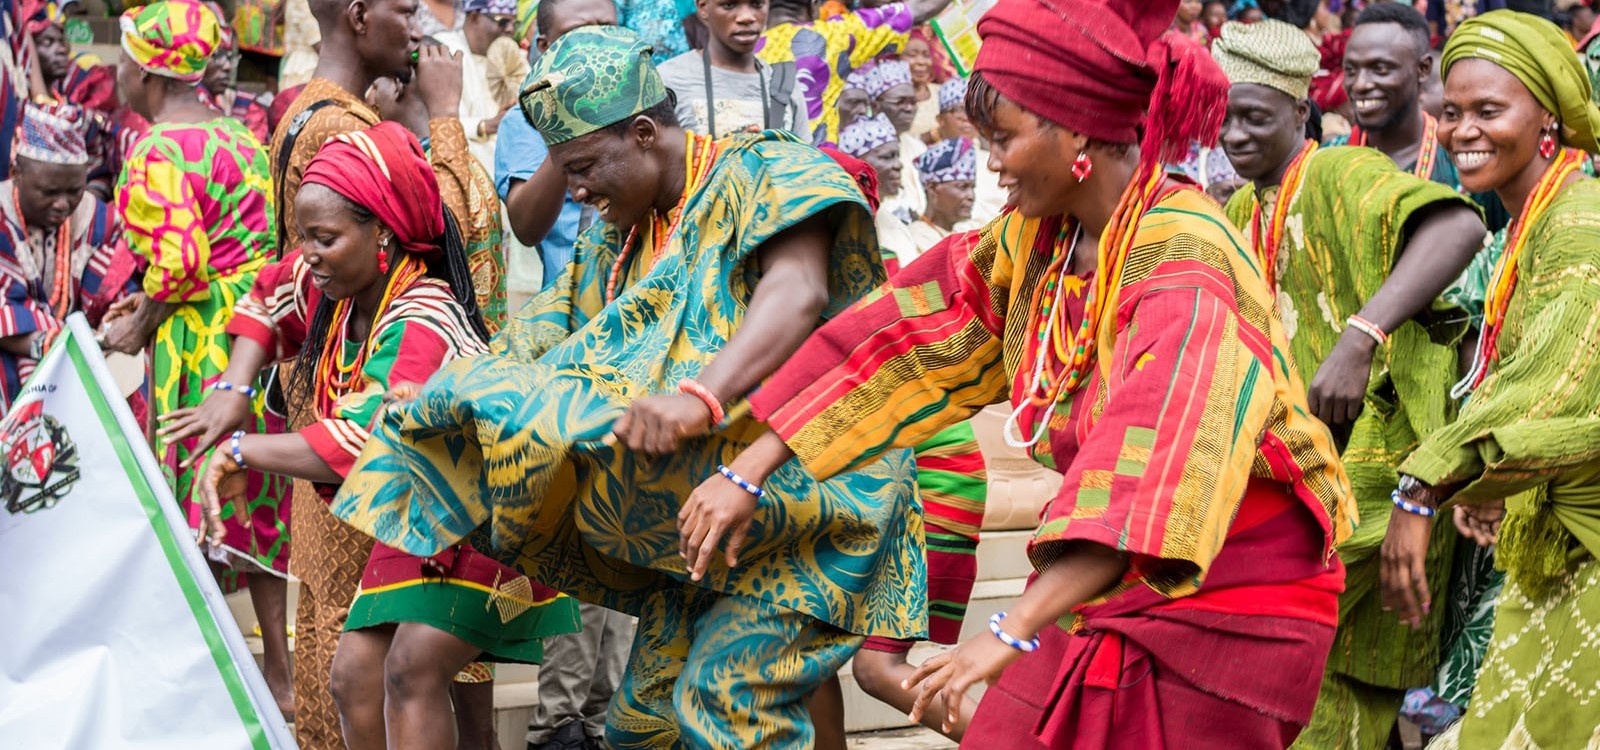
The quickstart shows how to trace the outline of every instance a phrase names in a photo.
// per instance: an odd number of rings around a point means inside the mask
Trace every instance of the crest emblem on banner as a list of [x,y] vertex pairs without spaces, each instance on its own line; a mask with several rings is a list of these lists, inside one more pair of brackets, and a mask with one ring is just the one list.
[[42,399],[16,406],[0,425],[0,455],[4,456],[4,467],[0,474],[0,497],[10,514],[31,513],[51,508],[67,495],[80,476],[77,450],[63,425],[53,417],[44,413]]

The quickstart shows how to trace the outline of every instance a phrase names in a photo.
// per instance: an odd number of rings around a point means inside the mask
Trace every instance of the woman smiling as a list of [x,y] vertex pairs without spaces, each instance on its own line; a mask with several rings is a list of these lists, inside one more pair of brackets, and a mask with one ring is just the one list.
[[930,28],[924,25],[913,28],[900,58],[909,66],[916,99],[916,113],[910,132],[916,137],[931,145],[937,140],[939,105],[938,89],[950,76],[949,66],[938,47],[939,43]]
[[[225,380],[249,384],[268,363],[294,359],[294,374],[286,390],[291,403],[314,404],[318,421],[289,434],[226,434],[240,419],[248,402],[232,393],[214,392],[197,408],[178,412],[168,427],[174,438],[195,437],[204,445],[217,445],[196,490],[209,518],[202,539],[221,533],[221,504],[239,499],[246,470],[310,481],[327,501],[347,478],[369,436],[367,430],[383,414],[385,392],[396,385],[423,382],[446,362],[485,351],[486,330],[477,307],[459,227],[441,200],[437,179],[415,136],[396,123],[389,122],[332,138],[309,164],[295,204],[301,243],[295,252],[263,270],[250,294],[239,302],[227,330],[234,338]],[[348,748],[432,748],[453,746],[456,728],[450,705],[450,679],[482,654],[486,660],[531,663],[541,659],[541,637],[578,629],[573,603],[461,544],[424,560],[375,544],[350,611],[330,675]]]
[[[748,481],[763,483],[793,456],[823,479],[871,463],[891,448],[916,444],[987,405],[1009,401],[1005,440],[1065,477],[1027,551],[1037,574],[1011,612],[994,615],[986,632],[924,662],[900,687],[917,692],[912,719],[928,713],[949,733],[961,721],[966,689],[982,680],[992,684],[962,739],[966,746],[1020,748],[1283,748],[1309,720],[1332,636],[1344,570],[1330,549],[1351,532],[1349,488],[1327,427],[1307,416],[1304,387],[1287,361],[1288,343],[1261,272],[1218,207],[1191,184],[1166,178],[1159,161],[1186,153],[1191,141],[1215,142],[1228,82],[1201,47],[1168,31],[1178,0],[1001,0],[977,25],[984,42],[964,104],[985,138],[1014,208],[979,231],[952,235],[900,271],[889,284],[821,328],[750,399],[755,412],[771,429],[727,465]],[[681,529],[690,570],[705,570],[714,556],[735,563],[757,502],[708,480],[683,505]]]
[[1448,499],[1458,530],[1481,545],[1498,543],[1497,559],[1509,578],[1496,611],[1495,631],[1467,715],[1433,747],[1536,747],[1559,750],[1593,747],[1600,734],[1600,716],[1588,705],[1600,691],[1600,659],[1592,643],[1592,624],[1600,618],[1600,422],[1600,379],[1591,375],[1600,342],[1600,185],[1579,172],[1586,155],[1600,152],[1600,111],[1591,101],[1590,81],[1559,28],[1542,18],[1510,11],[1495,11],[1463,22],[1444,50],[1441,66],[1446,85],[1438,138],[1451,153],[1466,191],[1495,191],[1507,207],[1519,208],[1489,286],[1482,333],[1470,373],[1455,388],[1456,397],[1471,394],[1456,422],[1431,434],[1401,467],[1394,512],[1383,550],[1385,603],[1406,619],[1430,606],[1421,566],[1435,512]]

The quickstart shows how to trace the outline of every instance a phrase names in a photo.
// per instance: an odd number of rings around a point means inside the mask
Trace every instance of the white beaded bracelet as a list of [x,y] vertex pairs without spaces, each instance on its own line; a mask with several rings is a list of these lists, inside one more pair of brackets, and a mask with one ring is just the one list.
[[1025,653],[1035,652],[1040,647],[1040,642],[1037,636],[1027,640],[1018,639],[1005,632],[1001,626],[1001,622],[1006,616],[1006,612],[999,612],[991,617],[988,624],[991,631],[997,638],[1007,645]]
[[1375,324],[1358,315],[1350,315],[1347,320],[1347,325],[1363,333],[1371,338],[1380,346],[1387,345],[1389,337],[1382,329]]

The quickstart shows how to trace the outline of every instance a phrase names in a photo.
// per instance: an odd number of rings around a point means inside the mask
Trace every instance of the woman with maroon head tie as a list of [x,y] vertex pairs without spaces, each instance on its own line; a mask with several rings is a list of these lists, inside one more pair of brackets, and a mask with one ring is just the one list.
[[[822,479],[873,461],[889,448],[913,446],[989,404],[1010,401],[1006,439],[1065,477],[1028,550],[1037,574],[1016,607],[991,619],[989,631],[923,663],[906,684],[920,691],[911,718],[928,711],[952,724],[969,686],[993,682],[963,739],[966,746],[1017,748],[1283,748],[1309,720],[1334,629],[1344,572],[1332,550],[1353,528],[1351,493],[1330,435],[1306,410],[1304,384],[1288,362],[1287,339],[1258,266],[1237,232],[1199,188],[1167,176],[1160,162],[1185,154],[1191,141],[1215,142],[1228,82],[1199,46],[1167,31],[1178,0],[1001,0],[978,24],[983,43],[966,101],[967,113],[993,146],[990,158],[1013,208],[977,232],[953,235],[910,264],[884,288],[823,327],[750,400],[771,429],[728,466],[753,486],[794,457]],[[692,572],[704,571],[726,538],[725,561],[733,565],[757,498],[730,480],[714,475],[694,491],[680,515],[683,551]]]
[[[248,296],[238,303],[227,330],[234,338],[224,381],[249,384],[273,361],[295,361],[288,391],[291,403],[315,404],[320,420],[289,434],[228,434],[241,420],[247,400],[217,392],[170,423],[179,436],[198,435],[202,445],[218,444],[197,489],[209,521],[201,538],[221,533],[220,502],[242,494],[246,469],[312,481],[323,498],[330,501],[351,470],[384,406],[385,393],[397,385],[421,383],[448,361],[486,351],[486,331],[475,300],[462,237],[454,216],[443,207],[435,174],[415,136],[397,123],[385,123],[328,140],[308,166],[295,204],[301,247],[261,272]],[[476,660],[537,663],[543,636],[578,630],[573,602],[462,544],[425,560],[376,543],[350,610],[330,675],[348,748],[455,748],[457,727],[451,704],[451,679]]]

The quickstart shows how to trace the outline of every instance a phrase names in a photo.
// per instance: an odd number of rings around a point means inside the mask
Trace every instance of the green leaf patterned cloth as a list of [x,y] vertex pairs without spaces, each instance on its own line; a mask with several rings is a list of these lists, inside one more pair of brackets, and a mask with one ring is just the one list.
[[651,47],[630,30],[616,26],[587,26],[564,34],[541,56],[528,75],[520,97],[522,112],[550,147],[571,140],[631,117],[665,100],[668,91],[650,59]]

